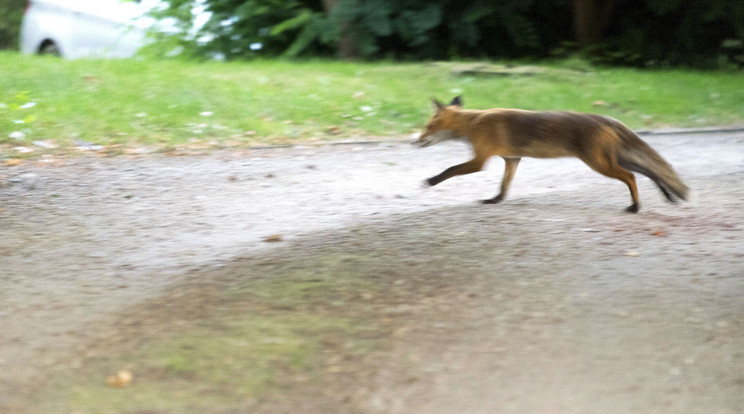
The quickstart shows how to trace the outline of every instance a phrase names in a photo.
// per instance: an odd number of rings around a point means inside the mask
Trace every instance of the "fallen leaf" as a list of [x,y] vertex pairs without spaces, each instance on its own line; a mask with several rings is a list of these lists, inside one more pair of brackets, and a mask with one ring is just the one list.
[[626,253],[625,252],[625,256],[633,257],[637,257],[641,255],[638,252],[634,251],[630,251]]
[[666,231],[665,233],[664,229],[656,229],[652,234],[653,236],[660,237],[665,237],[666,235]]
[[273,243],[282,241],[282,236],[277,234],[269,236],[265,238],[264,237],[264,242]]
[[114,375],[108,377],[107,382],[110,387],[119,388],[123,388],[128,386],[132,383],[133,376],[131,372],[127,370],[120,370]]
[[24,160],[20,159],[9,159],[5,162],[6,166],[17,166],[22,164]]

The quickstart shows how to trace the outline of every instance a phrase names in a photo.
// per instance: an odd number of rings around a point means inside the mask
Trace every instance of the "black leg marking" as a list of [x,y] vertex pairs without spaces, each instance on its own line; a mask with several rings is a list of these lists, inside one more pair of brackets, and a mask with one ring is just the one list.
[[500,202],[504,199],[504,196],[501,194],[498,195],[490,199],[482,200],[481,203],[484,204],[496,204]]

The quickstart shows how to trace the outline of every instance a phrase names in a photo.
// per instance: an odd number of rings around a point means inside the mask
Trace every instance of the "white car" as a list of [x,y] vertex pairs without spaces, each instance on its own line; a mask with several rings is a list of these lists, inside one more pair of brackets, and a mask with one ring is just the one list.
[[156,21],[146,14],[160,2],[155,0],[29,0],[22,23],[20,40],[22,52],[28,54],[52,54],[71,59],[84,57],[105,58],[121,58],[133,56],[140,47],[144,45],[146,32]]

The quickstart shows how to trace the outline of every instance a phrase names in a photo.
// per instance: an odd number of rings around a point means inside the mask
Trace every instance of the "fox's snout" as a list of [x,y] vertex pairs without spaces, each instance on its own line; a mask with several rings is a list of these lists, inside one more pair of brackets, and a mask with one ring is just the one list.
[[443,141],[455,139],[456,135],[452,131],[446,130],[437,130],[433,132],[428,130],[423,132],[417,140],[413,142],[413,144],[423,148],[436,144]]
[[412,145],[424,148],[429,146],[433,144],[432,140],[430,139],[431,135],[425,132],[420,135],[418,139],[410,143],[412,144]]

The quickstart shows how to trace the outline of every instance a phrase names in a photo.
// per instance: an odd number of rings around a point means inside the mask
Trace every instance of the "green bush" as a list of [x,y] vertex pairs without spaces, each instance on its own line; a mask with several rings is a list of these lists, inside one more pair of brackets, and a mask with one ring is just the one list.
[[731,55],[736,63],[737,48],[726,48],[727,42],[734,45],[744,39],[744,0],[712,0],[708,1],[686,0],[647,0],[643,6],[630,1],[619,2],[613,19],[614,24],[607,36],[605,42],[598,46],[600,61],[607,63],[640,66],[672,66],[685,65],[701,67],[717,67],[721,55]]
[[414,0],[342,0],[332,15],[336,31],[348,24],[349,32],[360,55],[366,57],[378,57],[440,59],[464,57],[509,57],[538,54],[542,46],[552,40],[542,32],[538,22],[542,19],[541,13],[548,13],[561,5],[561,1],[553,2],[551,6],[539,8],[536,2],[526,0],[508,0],[487,3],[471,0],[444,0],[437,2],[425,2]]
[[[489,2],[464,0],[205,0],[204,4],[212,16],[200,33],[194,35],[186,31],[180,36],[163,39],[160,44],[185,46],[186,55],[231,58],[318,56],[331,56],[340,48],[346,57],[359,57],[367,59],[488,59],[566,56],[577,52],[573,29],[573,0],[504,0]],[[595,6],[603,10],[599,41],[580,51],[594,62],[635,66],[658,66],[735,67],[744,63],[744,2],[740,0],[714,0],[702,2],[695,0],[617,0],[611,3],[595,0]],[[170,6],[160,14],[178,17],[186,27],[196,0],[170,0]]]
[[197,34],[188,32],[191,16],[191,11],[197,2],[193,0],[171,0],[168,8],[154,14],[159,17],[174,17],[180,21],[184,29],[180,34],[173,36],[157,35],[159,43],[149,49],[169,51],[175,46],[182,46],[187,56],[199,56],[212,58],[216,56],[226,59],[266,56],[295,56],[302,53],[316,55],[332,54],[333,49],[327,46],[329,40],[323,41],[323,29],[328,23],[320,1],[284,0],[235,0],[205,1],[206,10],[211,13],[211,17]]
[[[303,0],[206,0],[206,8],[213,15],[200,32],[208,36],[180,34],[180,44],[190,46],[195,55],[208,56],[218,55],[227,58],[250,58],[260,56],[278,56],[293,57],[301,55],[319,56],[335,54],[337,44],[347,35],[353,42],[355,55],[363,58],[442,59],[464,57],[484,57],[537,55],[549,50],[556,38],[565,37],[571,34],[549,17],[564,15],[567,20],[571,18],[567,8],[568,0],[559,0],[548,4],[534,0],[504,0],[500,2],[485,3],[474,0],[441,0],[437,2],[426,2],[418,0],[340,0],[331,11],[326,11],[321,1]],[[158,15],[175,17],[183,21],[189,20],[189,12],[196,2],[192,0],[171,0],[169,8]],[[174,44],[173,39],[162,39],[165,44]]]
[[25,0],[0,0],[0,49],[17,49],[18,45],[18,39],[23,12],[26,2]]

